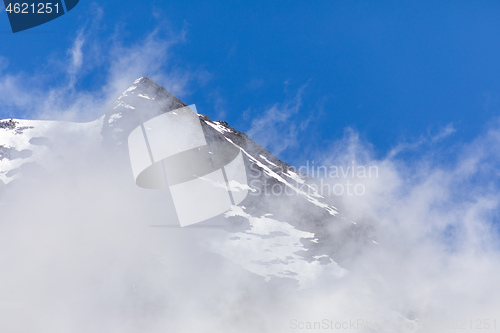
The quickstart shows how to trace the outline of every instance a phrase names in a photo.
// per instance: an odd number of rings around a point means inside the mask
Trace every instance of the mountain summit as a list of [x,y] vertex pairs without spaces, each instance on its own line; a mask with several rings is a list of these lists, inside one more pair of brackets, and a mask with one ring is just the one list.
[[171,111],[186,106],[186,105],[151,79],[146,77],[141,77],[135,81],[125,92],[115,100],[104,116],[102,129],[101,133],[105,144],[110,144],[123,145],[127,140],[129,134],[133,128],[147,120],[152,118],[162,113]]

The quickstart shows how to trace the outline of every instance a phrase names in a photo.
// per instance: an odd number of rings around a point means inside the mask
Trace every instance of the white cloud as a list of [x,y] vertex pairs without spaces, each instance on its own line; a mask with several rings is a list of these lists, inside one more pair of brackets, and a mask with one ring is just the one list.
[[80,31],[77,36],[73,43],[73,47],[69,51],[71,58],[71,63],[68,67],[68,73],[70,76],[70,84],[69,82],[70,87],[74,87],[77,77],[78,72],[81,68],[83,64],[84,59],[82,48],[85,42],[85,38],[82,31]]
[[442,140],[448,137],[457,131],[453,125],[452,123],[448,124],[443,128],[439,131],[439,133],[433,136],[431,136],[431,142],[437,142]]
[[[364,195],[343,195],[336,200],[339,209],[346,216],[372,232],[372,238],[381,245],[376,251],[369,246],[360,246],[355,250],[361,254],[351,261],[351,270],[365,275],[366,279],[382,278],[385,287],[375,292],[376,304],[387,305],[411,318],[418,318],[426,327],[423,332],[441,332],[446,323],[453,320],[474,320],[478,318],[499,319],[495,317],[500,304],[496,278],[500,273],[499,238],[500,186],[498,169],[500,165],[500,155],[496,149],[500,143],[500,128],[497,124],[486,133],[469,143],[447,158],[439,155],[439,147],[433,145],[426,152],[410,160],[399,159],[396,153],[384,159],[375,158],[370,146],[360,140],[356,132],[349,131],[343,140],[336,142],[329,151],[323,151],[315,160],[326,166],[350,166],[353,160],[359,166],[376,166],[378,170],[377,177],[355,177],[327,179],[331,184],[345,184],[347,180],[364,187]],[[449,126],[428,141],[435,143],[455,131]],[[432,328],[428,326],[436,322],[442,326]]]
[[212,103],[217,116],[217,119],[223,119],[226,117],[227,113],[227,102],[220,90],[221,89],[216,89],[211,92],[209,96]]
[[299,122],[295,121],[294,117],[299,111],[302,106],[302,96],[307,84],[300,88],[292,99],[283,103],[277,103],[265,111],[261,117],[257,117],[252,120],[250,128],[247,133],[251,138],[271,151],[277,156],[288,148],[297,146],[298,142],[298,136],[301,131],[305,130],[306,126],[307,120]]
[[413,151],[420,147],[424,145],[431,145],[439,142],[447,138],[456,132],[455,127],[451,123],[444,126],[446,127],[441,128],[437,134],[433,134],[429,133],[425,136],[421,136],[416,140],[412,142],[403,142],[399,143],[393,148],[391,150],[388,155],[390,157],[394,157],[399,154],[404,152]]

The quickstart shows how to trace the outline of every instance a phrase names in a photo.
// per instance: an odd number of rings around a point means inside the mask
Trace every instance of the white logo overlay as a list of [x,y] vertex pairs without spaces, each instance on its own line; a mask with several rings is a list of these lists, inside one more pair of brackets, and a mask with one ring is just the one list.
[[136,184],[144,189],[170,189],[179,222],[182,227],[198,223],[219,215],[229,210],[231,206],[239,204],[246,198],[248,191],[247,176],[243,158],[240,149],[226,141],[216,140],[207,140],[197,114],[195,105],[191,105],[168,112],[146,121],[131,132],[128,138],[129,151],[132,169]]

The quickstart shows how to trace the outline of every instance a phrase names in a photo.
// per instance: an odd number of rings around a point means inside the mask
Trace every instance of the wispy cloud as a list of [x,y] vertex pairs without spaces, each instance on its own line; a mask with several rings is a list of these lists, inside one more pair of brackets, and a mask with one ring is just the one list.
[[430,139],[432,143],[438,142],[448,137],[457,131],[454,126],[453,124],[448,124],[443,128],[435,135],[431,136],[431,139]]
[[1,72],[7,68],[8,68],[9,62],[8,58],[1,56],[0,57],[0,75],[1,73]]
[[262,116],[254,118],[251,123],[251,126],[247,133],[253,139],[260,144],[271,150],[274,154],[278,155],[289,148],[297,146],[299,142],[298,137],[299,133],[307,128],[307,120],[298,121],[293,117],[297,115],[302,106],[302,100],[307,84],[298,89],[298,90],[292,99],[284,102],[275,104],[263,112]]
[[85,38],[83,35],[83,31],[80,31],[77,36],[73,43],[72,49],[68,50],[71,57],[71,62],[68,68],[68,73],[70,76],[70,80],[69,84],[73,88],[77,78],[77,75],[83,64],[83,55],[82,48],[85,42]]
[[437,143],[447,138],[453,134],[457,131],[454,126],[454,125],[450,123],[445,126],[446,127],[441,128],[437,134],[428,133],[424,136],[420,136],[418,139],[411,142],[403,142],[399,143],[393,148],[389,151],[388,156],[393,157],[401,153],[405,152],[412,151],[424,145],[433,144]]
[[[171,65],[171,46],[185,42],[185,31],[169,32],[164,33],[161,27],[147,34],[143,39],[125,45],[117,33],[114,37],[101,37],[99,33],[103,15],[101,7],[95,6],[94,20],[82,27],[66,51],[65,61],[48,61],[50,65],[44,70],[31,73],[12,73],[4,71],[0,78],[0,102],[11,110],[9,113],[19,116],[37,118],[61,118],[83,120],[91,120],[103,114],[104,108],[136,79],[142,76],[150,76],[172,93],[181,97],[189,93],[188,87],[191,82],[204,79],[207,73],[186,70],[178,66]],[[102,78],[89,87],[85,88],[77,87],[80,81],[90,77]]]
[[216,113],[218,119],[223,119],[226,117],[227,113],[227,102],[220,90],[221,89],[215,89],[210,93],[209,97],[212,103]]

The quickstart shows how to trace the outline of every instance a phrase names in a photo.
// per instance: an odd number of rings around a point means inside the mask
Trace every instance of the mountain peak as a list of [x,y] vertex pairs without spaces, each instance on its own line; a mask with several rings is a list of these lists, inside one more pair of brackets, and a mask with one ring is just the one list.
[[156,81],[148,77],[144,76],[135,80],[131,86],[119,97],[118,97],[117,101],[122,99],[127,96],[133,95],[137,95],[141,94],[143,98],[149,97],[149,99],[156,100],[170,100],[174,102],[172,106],[176,108],[186,106],[186,105],[177,98],[171,93],[167,91],[164,87],[160,86]]
[[186,106],[187,105],[155,82],[153,79],[144,76],[139,78],[115,100],[105,114],[102,133],[105,145],[122,145],[126,141],[130,131],[140,124],[158,115]]
[[134,81],[133,84],[134,85],[138,86],[139,85],[154,85],[160,87],[154,80],[148,77],[144,76],[142,76]]

